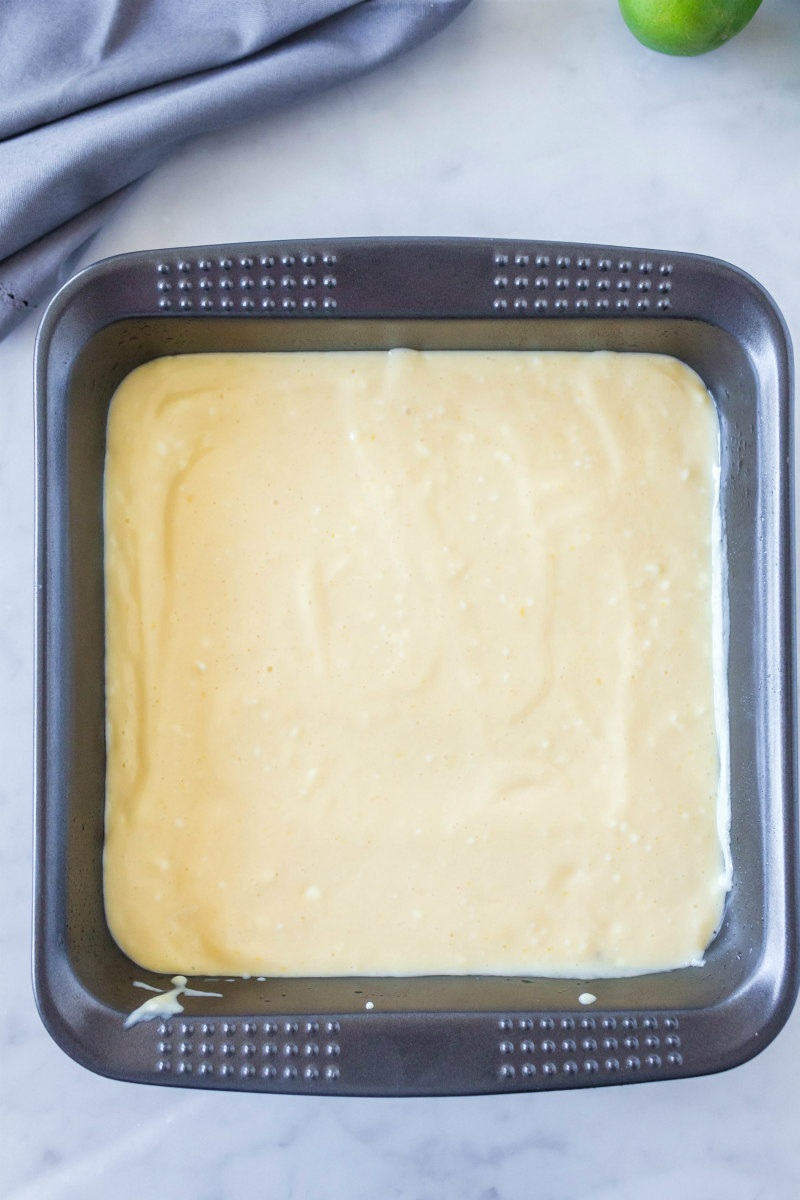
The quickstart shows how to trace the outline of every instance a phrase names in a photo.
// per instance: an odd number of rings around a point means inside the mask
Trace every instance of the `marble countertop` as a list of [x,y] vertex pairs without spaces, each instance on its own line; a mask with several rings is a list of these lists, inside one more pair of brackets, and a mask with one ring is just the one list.
[[[365,235],[461,235],[591,241],[700,252],[731,261],[756,276],[771,291],[800,343],[800,8],[795,0],[765,0],[751,25],[732,43],[704,59],[673,60],[644,51],[623,27],[614,0],[478,0],[438,39],[374,74],[284,114],[190,143],[140,186],[96,241],[85,261],[137,248],[252,239]],[[0,957],[3,979],[0,1037],[0,1194],[8,1200],[171,1194],[216,1200],[255,1185],[263,1195],[301,1200],[528,1200],[629,1200],[652,1199],[794,1200],[800,1193],[800,1102],[797,1085],[800,1009],[769,1049],[741,1069],[711,1078],[567,1093],[395,1101],[229,1095],[145,1088],[97,1078],[70,1061],[47,1036],[35,1011],[29,982],[32,677],[33,515],[32,351],[35,331],[32,319],[0,346],[2,433],[0,440],[0,813]]]

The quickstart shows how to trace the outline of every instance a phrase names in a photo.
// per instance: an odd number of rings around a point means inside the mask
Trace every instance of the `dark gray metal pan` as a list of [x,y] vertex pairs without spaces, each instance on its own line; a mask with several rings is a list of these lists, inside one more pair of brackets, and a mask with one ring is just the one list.
[[[187,1086],[324,1094],[415,1095],[550,1089],[680,1077],[725,1069],[751,1058],[775,1036],[790,1013],[798,987],[795,765],[795,681],[790,348],[784,322],[770,298],[751,278],[724,263],[692,255],[582,245],[470,240],[358,240],[207,247],[131,254],[97,264],[70,281],[49,306],[39,334],[36,356],[38,515],[35,915],[35,988],[42,1019],[64,1050],[95,1071],[122,1079]],[[101,866],[105,772],[102,482],[107,405],[120,379],[141,363],[164,354],[223,351],[389,348],[397,345],[424,348],[610,349],[672,353],[700,373],[716,402],[722,430],[721,509],[726,531],[733,877],[724,923],[702,966],[628,979],[571,981],[539,978],[466,978],[237,980],[209,986],[222,999],[187,999],[183,1017],[123,1029],[124,1016],[144,998],[132,981],[170,985],[128,961],[110,937],[103,913]],[[598,997],[589,1010],[577,1001],[584,990]]]

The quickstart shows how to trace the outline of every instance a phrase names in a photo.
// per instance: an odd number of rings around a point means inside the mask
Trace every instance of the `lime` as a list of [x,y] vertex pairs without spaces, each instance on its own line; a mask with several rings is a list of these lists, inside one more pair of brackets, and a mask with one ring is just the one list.
[[688,56],[703,54],[720,46],[744,28],[759,7],[761,0],[619,0],[622,16],[637,39],[649,48],[666,54]]

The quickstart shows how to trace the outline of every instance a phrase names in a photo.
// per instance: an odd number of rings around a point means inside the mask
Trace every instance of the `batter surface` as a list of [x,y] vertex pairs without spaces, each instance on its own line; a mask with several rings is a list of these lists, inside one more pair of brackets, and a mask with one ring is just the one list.
[[668,357],[605,353],[397,352],[180,356],[150,362],[124,379],[110,407],[106,471],[107,745],[105,900],[110,929],[124,951],[145,968],[181,974],[327,974],[532,973],[592,976],[642,972],[696,962],[719,925],[728,878],[718,825],[719,760],[715,727],[711,611],[712,523],[718,430],[711,399],[692,371]]

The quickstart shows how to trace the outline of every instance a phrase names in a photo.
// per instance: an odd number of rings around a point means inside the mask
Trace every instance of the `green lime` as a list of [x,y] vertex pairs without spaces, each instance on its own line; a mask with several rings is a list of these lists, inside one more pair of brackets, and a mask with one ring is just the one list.
[[759,7],[761,0],[619,0],[622,16],[637,39],[649,48],[666,54],[687,56],[703,54],[720,46],[744,28]]

